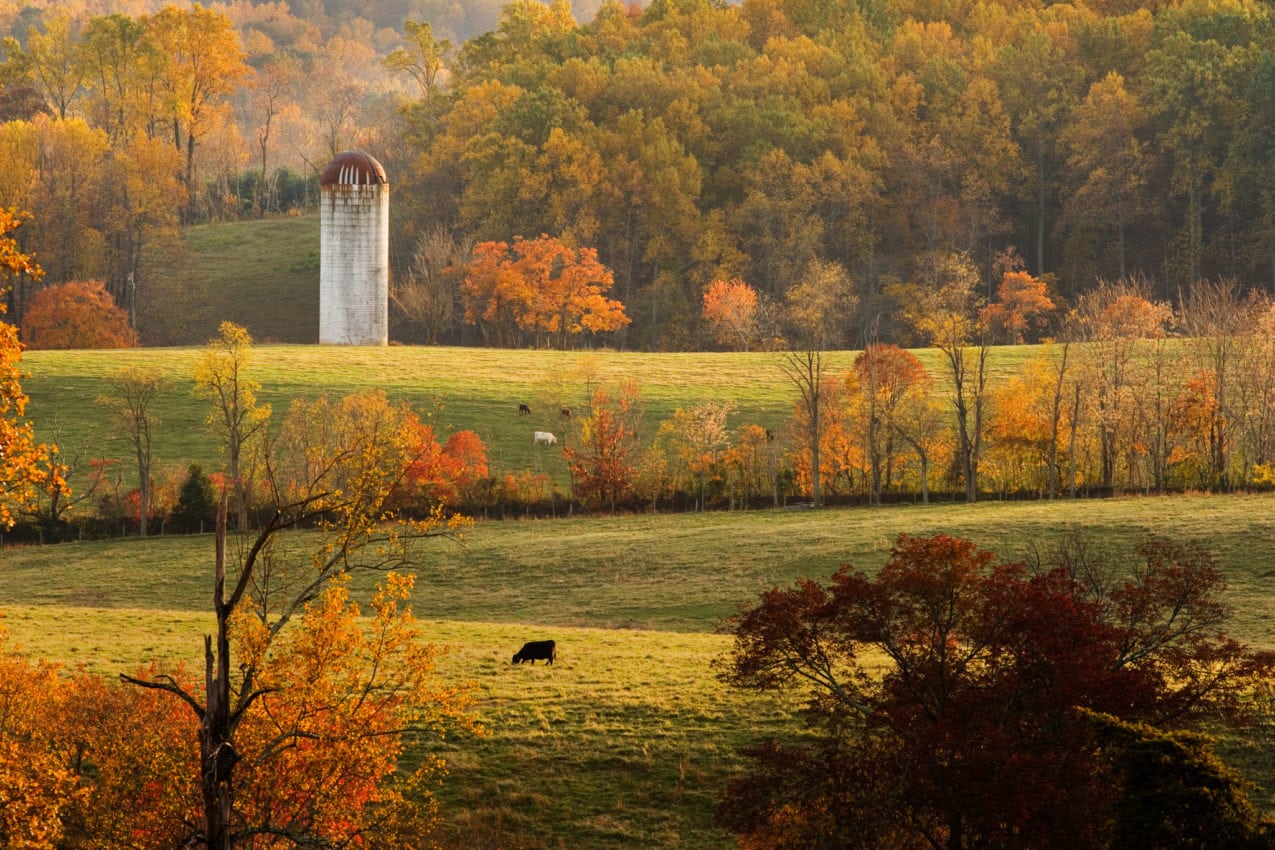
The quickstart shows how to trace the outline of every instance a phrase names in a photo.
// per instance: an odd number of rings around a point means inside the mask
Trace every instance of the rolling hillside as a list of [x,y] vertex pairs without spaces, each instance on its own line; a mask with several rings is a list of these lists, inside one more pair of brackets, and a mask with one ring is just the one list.
[[215,334],[220,321],[229,320],[246,327],[259,342],[314,343],[318,341],[319,293],[319,230],[317,214],[186,227],[177,236],[152,248],[146,257],[137,292],[138,328],[145,346],[199,345]]
[[[1024,558],[1063,534],[1082,532],[1098,547],[1126,552],[1146,530],[1203,542],[1216,552],[1230,587],[1225,597],[1237,612],[1233,632],[1253,644],[1274,647],[1272,544],[1275,540],[1275,495],[1264,495],[839,509],[820,511],[768,511],[478,523],[462,546],[439,541],[421,560],[413,605],[429,640],[454,648],[443,664],[444,677],[476,683],[487,736],[449,738],[442,751],[451,766],[441,797],[449,826],[448,850],[531,850],[560,847],[727,850],[734,842],[711,822],[717,793],[742,762],[737,748],[766,734],[800,735],[794,704],[728,692],[715,677],[712,662],[729,648],[722,620],[766,589],[804,575],[824,579],[843,561],[870,571],[880,566],[895,535],[945,532],[969,537],[1008,559]],[[197,662],[211,617],[206,611],[212,549],[210,534],[8,548],[0,559],[0,607],[9,631],[30,652],[111,676],[156,660]],[[1271,749],[1258,732],[1252,740],[1228,741],[1228,759],[1255,781],[1257,798],[1270,802]],[[552,637],[560,643],[558,664],[514,667],[509,656],[525,639]]]

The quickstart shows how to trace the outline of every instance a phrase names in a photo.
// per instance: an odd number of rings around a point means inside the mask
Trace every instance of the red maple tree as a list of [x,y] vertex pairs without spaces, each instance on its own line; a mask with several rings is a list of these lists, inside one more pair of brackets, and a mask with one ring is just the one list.
[[1103,848],[1117,784],[1096,752],[1085,711],[1172,728],[1235,712],[1246,689],[1275,668],[1275,656],[1250,651],[1225,634],[1220,575],[1208,554],[1193,546],[1152,539],[1139,548],[1140,562],[1127,578],[1118,581],[1075,546],[1052,566],[1000,563],[968,541],[939,534],[930,538],[900,537],[887,564],[874,576],[844,566],[826,587],[810,580],[764,594],[760,605],[734,619],[735,644],[721,674],[731,685],[763,692],[805,685],[809,715],[823,731],[807,743],[768,742],[749,750],[753,768],[725,792],[718,816],[749,847],[927,847],[960,850],[973,847]]

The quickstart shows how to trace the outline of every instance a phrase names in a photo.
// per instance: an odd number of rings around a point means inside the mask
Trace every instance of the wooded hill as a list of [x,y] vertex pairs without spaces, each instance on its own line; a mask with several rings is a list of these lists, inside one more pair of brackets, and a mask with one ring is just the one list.
[[[145,249],[181,223],[263,215],[314,203],[313,169],[343,147],[365,148],[385,164],[394,193],[395,267],[400,281],[431,281],[448,308],[398,331],[405,341],[459,342],[464,326],[455,281],[436,272],[465,258],[474,243],[547,235],[597,251],[633,324],[592,341],[636,349],[704,348],[716,344],[700,319],[703,295],[716,280],[742,279],[755,290],[777,336],[794,341],[790,296],[807,288],[839,293],[829,347],[922,340],[902,310],[944,283],[953,264],[972,270],[984,301],[995,301],[1003,269],[1019,267],[1051,286],[1054,303],[1070,303],[1101,280],[1144,279],[1151,298],[1187,303],[1197,282],[1228,276],[1241,290],[1270,289],[1275,278],[1275,118],[1275,38],[1269,5],[1250,1],[1064,4],[876,2],[825,4],[793,0],[752,0],[736,5],[687,0],[585,10],[520,0],[505,6],[494,29],[461,42],[427,7],[387,6],[369,20],[325,6],[242,3],[106,17],[89,7],[10,10],[3,157],[0,203],[34,211],[22,247],[37,251],[51,282],[101,277],[119,301],[154,299],[167,292],[144,267]],[[215,60],[200,79],[188,61],[195,32]],[[13,294],[16,319],[34,283]]]

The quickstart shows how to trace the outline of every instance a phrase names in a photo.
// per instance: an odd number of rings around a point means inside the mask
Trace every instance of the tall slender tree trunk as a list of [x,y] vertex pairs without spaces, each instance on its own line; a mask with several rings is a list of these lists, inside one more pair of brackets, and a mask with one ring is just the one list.
[[1057,467],[1059,432],[1061,420],[1063,382],[1067,371],[1068,358],[1070,343],[1063,343],[1062,354],[1057,373],[1057,379],[1052,400],[1051,423],[1048,469],[1048,497],[1051,501],[1056,498],[1057,486]]
[[230,609],[225,600],[226,563],[226,498],[224,489],[217,515],[214,606],[217,622],[217,636],[205,636],[205,676],[206,698],[200,729],[201,761],[201,787],[204,816],[204,836],[206,846],[212,850],[232,850],[232,806],[230,796],[233,770],[239,759],[232,740],[230,679],[229,624]]
[[813,348],[800,352],[789,352],[781,364],[781,369],[798,390],[802,407],[807,415],[808,428],[806,436],[811,457],[812,495],[814,507],[822,507],[821,464],[822,409],[822,381],[825,368],[821,351]]
[[1075,387],[1069,445],[1069,481],[1071,498],[1075,499],[1077,495],[1076,472],[1077,463],[1076,452],[1077,433],[1081,398],[1081,389],[1078,381]]
[[151,500],[149,461],[139,443],[136,450],[136,454],[139,472],[139,533],[142,538],[148,536],[149,526],[149,511]]

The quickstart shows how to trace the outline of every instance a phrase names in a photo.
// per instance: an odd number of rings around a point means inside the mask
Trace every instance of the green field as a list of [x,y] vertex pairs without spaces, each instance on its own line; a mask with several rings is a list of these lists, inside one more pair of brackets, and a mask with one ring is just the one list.
[[143,267],[137,281],[137,327],[145,346],[197,345],[216,333],[220,321],[228,320],[244,326],[259,340],[280,343],[318,343],[319,306],[319,216],[313,215],[183,227],[178,235],[152,245],[144,256]]
[[[729,644],[719,630],[725,618],[765,589],[803,575],[826,577],[843,561],[874,570],[897,534],[953,533],[969,537],[1014,560],[1066,533],[1081,532],[1106,549],[1125,553],[1147,530],[1206,542],[1217,554],[1230,586],[1226,598],[1236,612],[1234,631],[1248,642],[1275,648],[1275,495],[837,509],[821,511],[787,510],[478,523],[461,543],[435,541],[421,562],[413,605],[431,640],[455,648],[444,663],[444,675],[477,683],[487,736],[446,741],[451,770],[443,794],[455,848],[728,848],[732,841],[710,822],[715,797],[738,762],[737,747],[763,734],[800,731],[790,705],[728,693],[715,681],[710,664]],[[206,629],[212,542],[208,535],[7,548],[0,552],[0,606],[11,634],[31,652],[107,674],[131,670],[152,659],[196,661]],[[561,658],[554,667],[513,667],[508,660],[522,640],[547,637],[558,640]],[[1259,796],[1269,795],[1269,753],[1242,749],[1232,755],[1258,783]]]
[[[534,449],[531,432],[545,429],[565,437],[560,407],[581,409],[599,384],[611,385],[631,378],[637,381],[651,433],[678,408],[709,401],[731,401],[737,410],[736,419],[778,428],[791,412],[792,395],[775,354],[645,354],[410,347],[360,348],[354,347],[254,346],[252,373],[263,385],[262,399],[282,412],[291,398],[324,394],[338,396],[366,389],[383,389],[392,399],[405,401],[436,424],[444,435],[456,430],[474,430],[487,445],[493,474],[510,470],[563,471],[561,453]],[[97,352],[27,351],[22,364],[30,376],[23,384],[31,399],[27,412],[42,439],[56,439],[65,453],[77,451],[90,457],[128,457],[123,435],[113,430],[96,399],[109,392],[109,377],[123,367],[135,366],[166,378],[168,387],[154,406],[161,421],[154,440],[158,462],[183,467],[190,459],[211,465],[217,461],[216,449],[203,422],[210,407],[193,395],[193,372],[200,348],[174,348]],[[850,367],[852,353],[830,355],[837,371]],[[531,416],[518,416],[519,403],[529,404]]]
[[[560,407],[584,408],[596,387],[632,380],[638,385],[648,438],[676,410],[709,401],[733,404],[732,426],[747,422],[778,430],[791,418],[797,393],[781,369],[783,355],[774,353],[658,353],[500,350],[472,348],[396,346],[368,348],[255,345],[252,373],[263,385],[262,399],[281,412],[292,397],[342,394],[378,388],[433,419],[442,434],[472,429],[486,442],[493,474],[530,469],[565,477],[561,453],[535,449],[531,437],[533,430],[548,430],[562,437],[571,424],[559,418]],[[22,384],[32,399],[27,411],[42,439],[57,441],[67,456],[126,458],[129,452],[122,434],[111,426],[96,399],[109,392],[109,378],[123,367],[137,367],[164,377],[169,385],[154,407],[161,421],[154,438],[158,463],[183,470],[190,460],[214,466],[218,455],[204,423],[210,407],[193,395],[193,370],[201,348],[167,348],[112,351],[26,351],[22,365],[30,376]],[[994,350],[991,361],[992,381],[1000,380],[1038,350],[1026,346]],[[832,352],[826,355],[830,374],[841,374],[851,367],[856,352]],[[917,352],[931,370],[939,367],[933,350]],[[531,416],[518,416],[519,403],[529,404]]]
[[[875,570],[899,533],[964,535],[1010,559],[1020,559],[1064,534],[1084,533],[1099,547],[1126,554],[1147,531],[1201,541],[1216,553],[1228,581],[1236,635],[1251,643],[1275,649],[1275,495],[1187,496],[1065,502],[1028,502],[589,517],[476,523],[462,542],[434,541],[420,560],[413,604],[431,640],[453,647],[443,674],[478,684],[487,737],[449,739],[444,747],[452,768],[443,795],[453,848],[728,848],[732,839],[712,825],[712,808],[745,743],[768,732],[800,733],[792,705],[727,693],[714,678],[710,662],[728,648],[722,622],[764,590],[802,576],[826,577],[843,562]],[[531,430],[563,430],[557,407],[582,405],[597,384],[636,379],[651,429],[678,407],[729,399],[736,408],[735,420],[782,428],[794,401],[776,354],[649,354],[394,347],[364,349],[263,345],[254,350],[265,399],[281,409],[292,397],[380,388],[431,416],[443,430],[474,429],[489,446],[493,470],[539,469],[561,476],[562,454],[533,448]],[[10,633],[32,653],[112,676],[156,659],[196,661],[208,627],[212,540],[206,536],[129,539],[0,549],[0,603]],[[179,470],[188,460],[218,463],[190,379],[198,348],[27,353],[29,413],[41,436],[85,457],[127,457],[96,403],[114,370],[132,364],[168,377],[156,445],[162,463]],[[512,667],[508,659],[523,640],[556,638],[561,660],[553,667]],[[1267,753],[1241,749],[1231,753],[1270,799]],[[1030,349],[1004,349],[992,363],[998,379],[1031,354]],[[833,372],[849,367],[854,353],[830,354]],[[531,404],[533,416],[517,416],[519,402]]]

